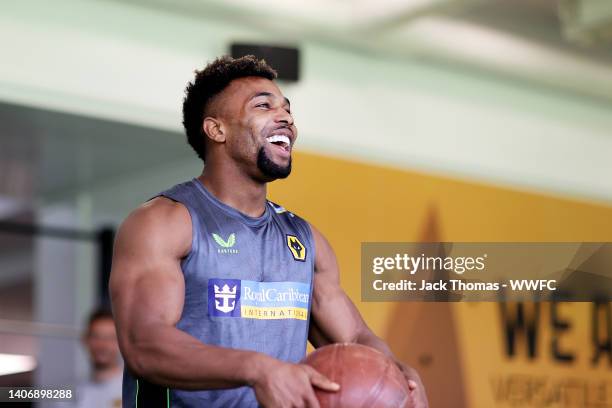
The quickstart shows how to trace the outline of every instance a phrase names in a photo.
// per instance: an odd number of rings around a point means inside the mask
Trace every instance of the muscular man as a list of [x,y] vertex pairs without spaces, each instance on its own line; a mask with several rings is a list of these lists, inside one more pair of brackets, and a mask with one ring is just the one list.
[[[319,407],[312,387],[334,392],[339,387],[307,365],[298,364],[305,354],[307,338],[316,347],[335,342],[355,342],[374,347],[393,357],[388,347],[370,331],[353,304],[340,287],[338,267],[333,250],[320,232],[301,218],[266,199],[266,183],[287,177],[291,170],[291,153],[297,134],[289,103],[274,82],[276,73],[264,62],[251,57],[236,59],[225,57],[216,60],[197,73],[194,81],[187,86],[183,109],[184,124],[188,142],[205,164],[204,172],[197,178],[169,189],[132,212],[120,228],[116,243],[110,287],[121,349],[127,364],[124,376],[124,407]],[[409,381],[411,396],[419,408],[427,407],[424,387],[415,371],[397,361]]]

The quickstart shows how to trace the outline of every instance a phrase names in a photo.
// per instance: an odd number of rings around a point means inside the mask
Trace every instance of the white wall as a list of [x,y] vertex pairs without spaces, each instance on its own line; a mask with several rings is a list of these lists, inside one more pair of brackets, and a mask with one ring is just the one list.
[[[300,40],[303,57],[303,78],[299,84],[283,87],[291,101],[301,136],[298,148],[326,154],[335,155],[561,195],[610,202],[612,198],[612,185],[606,176],[612,172],[611,106],[607,103],[531,83],[521,83],[456,67],[422,61],[361,54],[307,39]],[[180,131],[180,104],[185,83],[190,79],[193,69],[225,51],[230,40],[285,40],[248,29],[245,25],[136,7],[119,2],[66,0],[51,2],[37,0],[5,3],[0,14],[0,48],[4,50],[0,69],[0,99],[21,103]],[[104,190],[110,181],[100,180],[99,189]]]

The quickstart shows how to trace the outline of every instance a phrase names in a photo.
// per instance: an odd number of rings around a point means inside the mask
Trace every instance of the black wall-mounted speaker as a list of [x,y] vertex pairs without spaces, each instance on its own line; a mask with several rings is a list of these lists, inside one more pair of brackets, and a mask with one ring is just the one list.
[[290,47],[284,47],[259,44],[233,43],[231,46],[231,57],[238,58],[247,55],[253,55],[258,58],[263,59],[273,68],[277,71],[279,80],[292,81],[294,82],[299,80],[299,49]]

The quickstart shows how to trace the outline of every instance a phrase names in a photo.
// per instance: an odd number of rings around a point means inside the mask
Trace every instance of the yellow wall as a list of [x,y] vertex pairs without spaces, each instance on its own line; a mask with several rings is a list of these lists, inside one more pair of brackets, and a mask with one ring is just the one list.
[[[342,285],[357,305],[368,323],[376,333],[385,338],[396,335],[397,330],[416,331],[398,333],[407,338],[418,335],[418,329],[410,326],[390,327],[390,322],[399,309],[397,303],[360,303],[360,243],[366,241],[416,241],[427,240],[450,241],[612,241],[612,207],[555,198],[417,173],[347,161],[308,153],[298,153],[294,159],[294,171],[288,179],[270,184],[270,198],[307,219],[325,234],[336,251],[340,264]],[[454,323],[454,328],[467,401],[465,407],[513,406],[505,402],[495,401],[492,383],[497,375],[522,374],[530,375],[543,374],[563,380],[586,378],[598,381],[609,376],[612,366],[601,364],[597,367],[589,366],[590,304],[564,304],[559,307],[561,316],[573,325],[562,341],[562,347],[577,351],[577,361],[570,365],[560,364],[549,358],[550,331],[547,316],[548,305],[544,305],[539,340],[541,354],[530,363],[521,355],[510,361],[504,354],[499,305],[491,303],[462,303],[448,305]],[[429,394],[442,392],[434,377],[427,384]],[[418,310],[419,304],[403,304],[401,308]],[[546,405],[532,405],[556,407],[580,405],[550,403]],[[609,391],[608,403],[612,403],[612,382]]]

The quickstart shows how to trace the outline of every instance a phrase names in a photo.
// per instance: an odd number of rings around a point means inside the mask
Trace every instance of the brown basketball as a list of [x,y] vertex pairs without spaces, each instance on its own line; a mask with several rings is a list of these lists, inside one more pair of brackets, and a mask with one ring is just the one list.
[[328,392],[315,388],[316,394],[322,408],[409,408],[413,405],[409,401],[408,387],[403,375],[393,361],[377,350],[366,346],[348,343],[327,345],[316,350],[305,358],[302,362],[311,366],[331,380],[339,384],[341,388],[336,392]]

